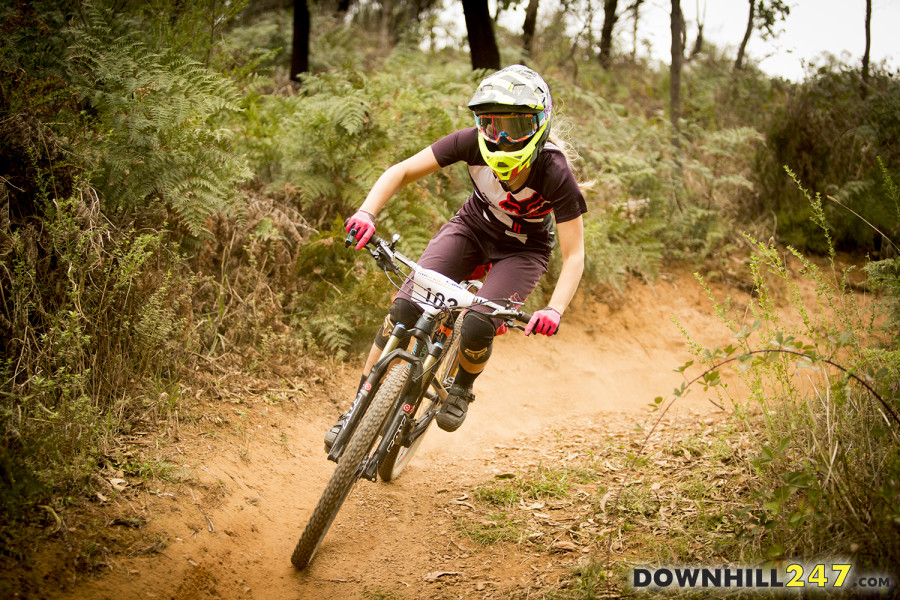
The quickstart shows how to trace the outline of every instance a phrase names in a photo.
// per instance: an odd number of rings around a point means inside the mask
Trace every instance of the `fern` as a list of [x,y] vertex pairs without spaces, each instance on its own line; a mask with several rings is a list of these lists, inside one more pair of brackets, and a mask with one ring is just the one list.
[[602,286],[610,287],[620,293],[624,293],[624,284],[629,275],[637,275],[647,280],[655,280],[663,254],[663,245],[658,239],[659,233],[666,225],[663,221],[651,218],[643,218],[632,221],[628,216],[615,213],[606,213],[603,218],[587,220],[585,230],[586,259],[584,281],[587,288],[595,291]]
[[96,111],[104,134],[92,156],[97,174],[93,183],[102,193],[108,209],[119,211],[141,208],[159,200],[171,207],[193,235],[204,233],[207,216],[216,211],[230,212],[240,208],[237,186],[252,175],[248,165],[229,150],[231,131],[215,126],[222,113],[240,111],[238,96],[232,84],[192,60],[173,52],[154,52],[131,33],[116,34],[117,25],[109,14],[88,8],[86,25],[71,30],[74,40],[70,50],[71,74],[77,91],[84,103]]
[[[336,218],[344,218],[360,204],[379,175],[389,166],[417,152],[440,137],[468,123],[469,116],[457,110],[458,98],[465,94],[456,73],[451,71],[438,77],[429,75],[436,88],[397,84],[417,74],[384,71],[363,75],[352,70],[304,76],[302,96],[288,98],[253,96],[244,120],[234,120],[240,132],[241,150],[247,149],[256,162],[258,172],[268,172],[271,176],[265,181],[271,190],[287,190],[314,225],[321,226]],[[380,219],[408,237],[410,228],[434,229],[451,215],[463,198],[457,190],[468,184],[468,176],[454,169],[451,174],[441,174],[418,183],[414,192],[406,191],[390,205]],[[448,194],[448,181],[453,182]],[[422,64],[417,69],[426,72]]]

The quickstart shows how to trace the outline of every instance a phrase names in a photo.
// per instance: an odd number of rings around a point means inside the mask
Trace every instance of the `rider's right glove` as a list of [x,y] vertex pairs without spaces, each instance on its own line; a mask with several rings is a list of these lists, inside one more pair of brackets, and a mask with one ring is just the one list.
[[550,307],[534,312],[531,318],[525,329],[525,335],[529,335],[533,332],[540,333],[549,336],[554,335],[558,330],[561,318],[560,312]]
[[375,232],[374,216],[366,211],[359,210],[347,221],[346,228],[347,233],[356,230],[355,238],[359,241],[354,249],[359,250],[364,247]]

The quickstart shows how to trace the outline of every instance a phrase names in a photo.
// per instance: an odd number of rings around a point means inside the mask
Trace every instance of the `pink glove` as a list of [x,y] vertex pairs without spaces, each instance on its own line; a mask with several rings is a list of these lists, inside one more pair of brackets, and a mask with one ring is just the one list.
[[561,318],[560,313],[551,307],[548,307],[535,312],[527,325],[525,329],[525,335],[530,335],[533,331],[548,336],[554,335],[558,330]]
[[373,215],[365,211],[359,210],[347,221],[346,230],[348,233],[352,230],[356,230],[355,238],[358,242],[354,249],[359,250],[364,247],[375,232],[375,225]]

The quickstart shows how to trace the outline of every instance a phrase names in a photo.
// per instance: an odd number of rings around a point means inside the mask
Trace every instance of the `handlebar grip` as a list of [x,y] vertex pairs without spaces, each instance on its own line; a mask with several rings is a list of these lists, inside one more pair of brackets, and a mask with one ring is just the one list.
[[[355,229],[351,229],[348,234],[345,240],[345,248],[350,246],[355,243],[357,230]],[[366,245],[372,245],[374,246],[381,245],[383,241],[381,238],[374,234],[373,233]]]
[[517,320],[527,325],[530,321],[533,315],[531,313],[527,313],[522,311],[521,310],[518,316],[517,314]]

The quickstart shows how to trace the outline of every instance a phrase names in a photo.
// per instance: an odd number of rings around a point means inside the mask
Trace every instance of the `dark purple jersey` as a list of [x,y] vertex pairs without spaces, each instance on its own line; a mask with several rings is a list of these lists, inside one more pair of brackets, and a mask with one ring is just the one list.
[[432,149],[439,165],[444,167],[459,161],[465,161],[474,187],[473,193],[457,214],[470,227],[488,234],[500,243],[517,241],[532,248],[550,248],[551,215],[559,223],[575,219],[587,211],[585,200],[562,152],[548,141],[531,169],[524,186],[512,192],[501,183],[486,164],[479,151],[477,129],[473,127],[454,132],[434,143]]

